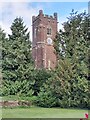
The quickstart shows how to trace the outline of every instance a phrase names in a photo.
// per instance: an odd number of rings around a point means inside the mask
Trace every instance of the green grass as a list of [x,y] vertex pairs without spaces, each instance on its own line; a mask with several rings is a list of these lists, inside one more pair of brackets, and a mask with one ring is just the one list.
[[[69,109],[53,108],[45,108],[35,107],[25,108],[21,108],[17,107],[19,108],[11,108],[13,109],[9,108],[3,108],[1,112],[0,110],[0,117],[1,119],[1,114],[2,116],[4,118],[83,118],[85,117],[85,113],[88,113],[88,110],[78,109]],[[11,96],[6,96],[2,97],[2,100],[29,100],[31,101],[36,99],[35,96],[31,97],[25,97],[13,96],[9,95]],[[81,119],[77,119],[79,120]],[[2,114],[1,113],[2,112]]]
[[13,109],[7,108],[5,109],[4,107],[2,110],[2,117],[5,118],[85,118],[84,114],[89,112],[87,111],[89,110],[74,109],[68,109],[54,108],[45,108],[35,107],[31,107],[29,108],[11,108]]

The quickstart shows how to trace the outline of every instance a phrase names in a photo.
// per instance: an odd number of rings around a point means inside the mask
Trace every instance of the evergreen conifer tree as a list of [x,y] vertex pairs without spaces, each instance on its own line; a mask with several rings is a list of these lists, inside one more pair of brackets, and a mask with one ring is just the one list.
[[[6,34],[3,32],[5,31],[0,28],[0,95],[2,95],[2,75],[3,77],[2,72],[2,61],[3,63],[2,58],[3,60],[2,53],[3,50],[3,56],[5,56],[6,52],[7,45],[6,42],[7,41],[9,40],[6,38]],[[3,47],[4,44],[4,49]]]
[[[72,10],[72,12],[68,19],[68,21],[63,24],[64,28],[64,31],[60,30],[60,31],[57,35],[56,41],[55,44],[56,53],[57,53],[59,61],[56,72],[58,77],[59,77],[59,80],[64,80],[64,84],[66,85],[66,81],[68,81],[68,86],[69,84],[70,88],[69,90],[67,86],[66,89],[67,92],[65,96],[68,96],[68,97],[62,101],[66,101],[64,100],[69,99],[71,100],[68,104],[68,105],[71,104],[71,106],[78,107],[88,107],[88,101],[89,97],[88,95],[89,91],[88,86],[88,52],[89,48],[88,39],[88,30],[90,29],[89,26],[89,19],[88,15],[84,12],[85,13],[78,14]],[[70,94],[68,95],[68,89]]]
[[24,25],[23,19],[19,17],[14,20],[11,26],[11,30],[12,34],[8,36],[10,37],[8,39],[2,46],[4,50],[2,52],[2,65],[3,81],[5,87],[6,85],[7,89],[8,90],[4,90],[4,92],[8,91],[8,94],[17,94],[18,92],[26,94],[27,92],[27,95],[32,88],[32,84],[34,84],[33,76],[33,72],[32,72],[34,69],[33,62],[31,54],[31,42],[29,36],[28,28],[26,28],[26,25]]
[[90,108],[90,104],[88,102],[89,98],[88,77],[88,52],[89,48],[88,39],[89,41],[88,34],[89,28],[88,24],[89,22],[89,18],[87,14],[85,13],[78,14],[76,11],[75,13],[73,9],[72,12],[69,17],[67,22],[63,23],[64,31],[60,30],[56,37],[54,47],[55,47],[58,63],[57,68],[56,68],[52,77],[48,79],[47,83],[42,86],[41,91],[39,94],[39,100],[41,100],[37,103],[39,103],[39,106],[41,101],[41,105],[45,106],[47,105],[47,99],[45,99],[48,96],[53,96],[53,98],[52,97],[50,98],[49,105],[51,100],[51,105],[54,97],[54,105],[62,107],[69,107]]

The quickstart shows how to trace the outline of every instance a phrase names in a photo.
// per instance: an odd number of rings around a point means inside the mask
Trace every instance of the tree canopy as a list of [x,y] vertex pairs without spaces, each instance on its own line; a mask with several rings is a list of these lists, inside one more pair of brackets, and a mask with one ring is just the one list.
[[[89,96],[88,97],[89,93],[88,82],[89,84],[88,77],[88,65],[89,67],[88,58],[88,54],[89,46],[88,42],[89,38],[88,39],[89,32],[88,34],[89,29],[90,29],[88,25],[89,21],[89,17],[85,12],[80,14],[79,14],[73,10],[72,11],[67,21],[63,24],[64,30],[60,30],[56,37],[55,41],[54,39],[55,44],[54,45],[56,52],[58,63],[57,68],[56,68],[52,77],[48,79],[47,83],[41,88],[41,91],[38,98],[39,100],[38,104],[42,106],[46,106],[50,107],[54,106],[67,107],[75,107],[88,108],[88,106],[90,107],[88,104]],[[49,104],[46,102],[48,101],[47,96],[51,96],[50,99]],[[51,101],[51,105],[50,103]]]

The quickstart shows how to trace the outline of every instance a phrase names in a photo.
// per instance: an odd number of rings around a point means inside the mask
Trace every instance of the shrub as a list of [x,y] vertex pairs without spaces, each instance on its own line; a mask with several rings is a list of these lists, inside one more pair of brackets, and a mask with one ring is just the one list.
[[53,96],[52,95],[50,91],[47,91],[43,93],[41,91],[38,95],[37,104],[38,105],[42,107],[48,107],[48,108],[56,106],[56,98]]
[[32,96],[34,92],[32,89],[32,84],[34,84],[34,82],[23,80],[25,81],[17,81],[13,82],[15,81],[9,81],[5,80],[3,81],[2,90],[2,95],[4,96],[8,95],[12,95],[25,96]]

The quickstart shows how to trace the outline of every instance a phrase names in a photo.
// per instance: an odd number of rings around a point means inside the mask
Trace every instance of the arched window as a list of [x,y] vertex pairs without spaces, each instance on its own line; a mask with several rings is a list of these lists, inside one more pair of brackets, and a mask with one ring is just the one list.
[[47,28],[47,35],[51,35],[51,31],[52,33],[51,29],[52,28]]

